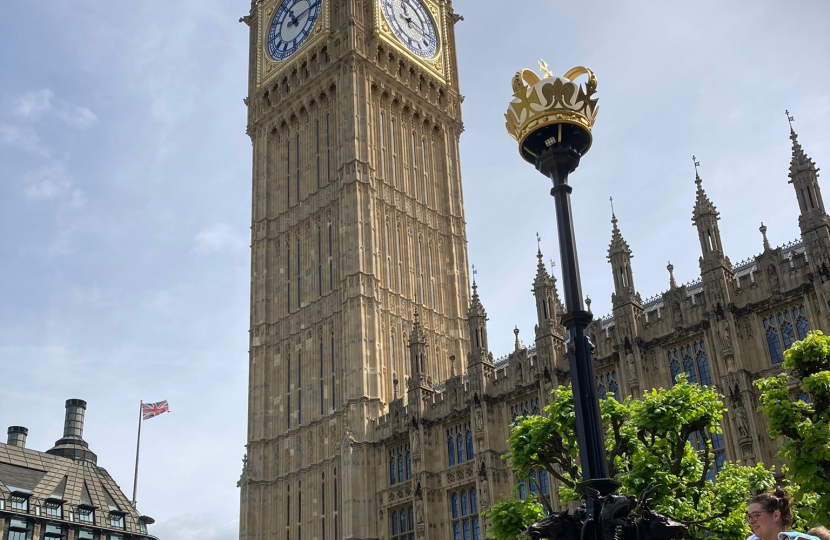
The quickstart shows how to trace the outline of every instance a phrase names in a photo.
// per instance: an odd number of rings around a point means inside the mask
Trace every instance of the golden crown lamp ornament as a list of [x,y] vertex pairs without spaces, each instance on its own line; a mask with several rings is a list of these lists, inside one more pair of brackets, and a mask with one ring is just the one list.
[[[590,69],[580,66],[571,69],[562,77],[554,77],[548,69],[547,63],[541,60],[539,66],[543,79],[530,69],[519,70],[512,79],[513,97],[505,114],[506,128],[511,137],[518,141],[520,154],[526,161],[533,163],[545,150],[554,146],[566,146],[573,149],[580,155],[585,155],[592,143],[591,131],[598,111],[597,101],[595,97],[597,82],[595,75]],[[584,86],[575,80],[582,75],[588,75]]]

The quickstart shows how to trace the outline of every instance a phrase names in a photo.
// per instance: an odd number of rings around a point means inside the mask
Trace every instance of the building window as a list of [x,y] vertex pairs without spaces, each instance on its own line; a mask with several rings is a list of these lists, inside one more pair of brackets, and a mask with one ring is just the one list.
[[397,287],[398,293],[402,293],[402,266],[401,243],[400,230],[396,228],[396,242],[397,268]]
[[123,514],[114,512],[110,512],[108,521],[111,527],[124,528],[124,524],[125,522]]
[[389,226],[388,221],[385,225],[384,234],[384,243],[386,260],[386,264],[385,268],[386,272],[386,284],[387,288],[392,289],[391,272],[391,254],[389,246]]
[[397,166],[396,143],[396,138],[395,121],[393,118],[390,122],[390,143],[392,155],[392,164],[391,162],[392,169],[391,171],[393,187],[397,187],[397,181],[396,172]]
[[335,398],[335,341],[333,335],[331,338],[330,350],[331,348],[331,385],[330,389],[331,395],[331,410],[334,411],[336,403]]
[[26,520],[12,518],[8,520],[9,525],[8,536],[8,540],[27,540],[28,532],[28,521]]
[[696,341],[691,344],[667,351],[667,357],[670,367],[672,382],[675,385],[677,376],[681,373],[685,373],[688,382],[704,385],[712,385],[712,380],[711,373],[707,355],[705,351],[705,343],[702,341]]
[[322,232],[318,227],[318,242],[317,246],[318,266],[318,297],[322,297],[322,236]]
[[428,177],[426,165],[425,147],[425,143],[422,138],[421,145],[421,165],[423,173],[423,201],[425,205],[428,205]]
[[81,529],[77,531],[75,536],[77,540],[95,540],[95,535],[93,531]]
[[331,158],[330,135],[330,124],[329,115],[327,112],[326,117],[326,167],[327,183],[331,183]]
[[296,246],[296,256],[297,290],[297,307],[300,308],[301,306],[301,277],[302,273],[301,266],[301,259],[300,242],[298,239]]
[[298,425],[302,425],[302,369],[303,365],[301,355],[301,353],[298,353],[297,382],[297,405]]
[[290,208],[290,197],[291,165],[290,160],[291,154],[291,150],[290,139],[286,143],[286,201],[287,203],[286,208]]
[[513,426],[524,418],[531,415],[539,415],[540,413],[539,401],[538,396],[519,403],[512,404],[510,408],[511,419]]
[[419,196],[418,181],[418,177],[416,161],[416,149],[415,134],[416,133],[412,132],[411,137],[411,168],[412,174],[413,196],[417,202]]
[[389,450],[389,463],[390,485],[394,485],[411,479],[411,454],[409,444],[407,443],[394,447]]
[[296,136],[296,199],[299,204],[300,198],[301,171],[300,148],[300,136],[298,133]]
[[391,532],[391,540],[414,540],[414,520],[413,507],[409,506],[392,511],[390,520]]
[[85,507],[79,507],[77,513],[79,522],[86,523],[94,523],[94,509]]
[[797,400],[807,404],[813,403],[808,393],[801,391],[797,396]]
[[44,505],[45,507],[46,515],[50,517],[62,518],[62,503],[55,501],[49,501],[47,500]]
[[606,399],[612,396],[616,401],[620,402],[619,390],[617,382],[617,375],[615,370],[610,372],[601,374],[596,377],[598,399]]
[[20,511],[24,512],[28,512],[29,508],[29,499],[28,495],[14,494],[11,497],[11,509]]
[[472,488],[452,492],[450,497],[452,522],[453,540],[480,540],[480,533],[476,490],[474,486]]
[[763,318],[763,324],[771,360],[773,364],[783,363],[783,351],[789,349],[795,341],[805,339],[810,329],[804,306],[800,306],[788,308],[775,314],[771,314]]
[[44,534],[45,538],[53,540],[55,539],[59,539],[64,537],[64,532],[63,527],[56,525],[47,524],[44,529]]
[[331,292],[333,289],[333,253],[332,242],[333,238],[332,231],[332,226],[330,222],[328,225],[328,244],[329,266],[329,291]]
[[380,115],[379,132],[380,152],[381,158],[380,169],[380,173],[379,175],[381,179],[385,179],[386,159],[386,152],[384,132],[385,127],[384,114],[381,110]]
[[447,429],[447,445],[448,461],[450,466],[468,461],[473,459],[474,453],[471,426],[470,421]]
[[710,439],[711,443],[711,450],[714,455],[713,463],[706,475],[707,480],[714,482],[716,476],[723,468],[726,462],[726,458],[723,435],[721,434],[713,434],[706,430],[705,436],[698,432],[693,433],[689,437],[689,441],[695,450],[702,451],[706,449],[706,438]]
[[321,167],[320,144],[320,124],[318,119],[315,125],[316,147],[316,166],[317,186],[318,190],[321,186]]

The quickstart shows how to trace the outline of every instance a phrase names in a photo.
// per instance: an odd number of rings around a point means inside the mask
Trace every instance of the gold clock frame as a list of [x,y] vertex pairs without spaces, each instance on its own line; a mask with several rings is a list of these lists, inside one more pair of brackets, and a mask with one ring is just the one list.
[[398,38],[387,21],[381,6],[382,0],[374,0],[374,18],[373,33],[374,37],[382,41],[422,66],[433,76],[445,84],[448,78],[449,68],[445,51],[447,31],[447,17],[445,11],[436,0],[419,0],[433,19],[438,36],[439,42],[435,56],[428,59],[422,58],[412,53]]
[[267,50],[268,44],[267,39],[273,16],[281,4],[288,0],[268,0],[259,3],[257,7],[258,13],[257,19],[258,25],[257,32],[259,36],[257,50],[257,72],[256,81],[258,90],[266,83],[284,71],[302,56],[302,49],[306,49],[328,38],[331,33],[330,6],[330,0],[321,0],[321,12],[319,18],[306,42],[301,45],[301,51],[283,60],[273,60]]

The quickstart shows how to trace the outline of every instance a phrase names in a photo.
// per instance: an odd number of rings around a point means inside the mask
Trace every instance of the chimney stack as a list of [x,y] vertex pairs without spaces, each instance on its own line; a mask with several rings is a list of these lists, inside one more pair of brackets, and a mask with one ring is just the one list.
[[84,415],[87,403],[83,400],[79,399],[67,399],[65,406],[66,410],[63,437],[65,439],[76,439],[83,440]]
[[93,463],[97,463],[97,456],[90,450],[87,442],[83,440],[84,417],[87,403],[83,400],[79,399],[67,399],[65,406],[66,410],[63,437],[55,443],[54,447],[47,451],[47,453],[79,461],[89,461]]
[[21,448],[25,448],[26,441],[28,430],[26,427],[18,426],[10,426],[8,429],[8,440],[7,444],[10,446],[15,446]]

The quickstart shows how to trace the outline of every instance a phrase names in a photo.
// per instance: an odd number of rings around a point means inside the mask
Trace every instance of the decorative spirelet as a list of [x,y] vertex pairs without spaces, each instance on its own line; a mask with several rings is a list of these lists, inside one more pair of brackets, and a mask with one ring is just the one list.
[[[582,66],[574,67],[561,77],[554,77],[542,59],[538,64],[543,78],[530,69],[519,70],[512,79],[513,97],[505,114],[507,132],[519,143],[519,150],[525,160],[532,161],[544,149],[562,141],[563,128],[567,131],[579,133],[579,142],[574,148],[583,156],[590,148],[592,140],[591,132],[598,110],[596,94],[597,80],[592,70]],[[582,75],[588,75],[584,86],[575,80]]]

